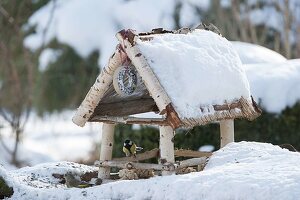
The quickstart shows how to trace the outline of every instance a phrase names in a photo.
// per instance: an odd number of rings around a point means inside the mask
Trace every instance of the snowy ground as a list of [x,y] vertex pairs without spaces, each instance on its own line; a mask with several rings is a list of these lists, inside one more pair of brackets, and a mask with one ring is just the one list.
[[213,154],[204,170],[205,171],[192,173],[185,175],[176,175],[165,177],[156,177],[146,180],[124,181],[113,182],[85,189],[67,188],[64,184],[60,184],[58,179],[52,176],[53,172],[62,174],[71,171],[80,174],[90,171],[95,170],[95,168],[66,162],[56,163],[47,163],[33,167],[29,167],[16,170],[7,171],[2,167],[0,167],[0,176],[3,176],[10,186],[14,188],[14,194],[11,199],[214,199],[212,200],[220,199],[224,200],[229,199],[298,199],[300,195],[300,154],[296,152],[292,152],[270,144],[250,142],[241,142],[230,144]]
[[[25,161],[24,165],[32,165],[45,162],[58,161],[64,161],[62,160],[73,161],[84,160],[88,159],[90,152],[95,148],[95,144],[100,142],[102,124],[98,123],[89,123],[84,128],[80,128],[74,124],[72,122],[73,111],[65,111],[61,113],[55,113],[41,118],[32,113],[32,115],[29,119],[24,131],[24,135],[20,144],[19,154],[19,158],[21,161]],[[14,143],[13,138],[10,137],[10,130],[8,125],[4,124],[4,128],[0,130],[5,144],[11,148],[13,147]],[[0,164],[12,169],[14,167],[9,164],[10,157],[1,144],[0,145]]]

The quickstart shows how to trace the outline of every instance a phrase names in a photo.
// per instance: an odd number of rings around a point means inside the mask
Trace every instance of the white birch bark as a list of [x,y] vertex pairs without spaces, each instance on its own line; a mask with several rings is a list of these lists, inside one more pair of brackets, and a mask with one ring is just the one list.
[[234,120],[232,119],[228,120],[224,120],[220,121],[220,142],[221,140],[220,148],[222,148],[229,143],[234,142]]
[[136,69],[142,78],[146,87],[148,90],[152,98],[153,98],[161,112],[165,110],[166,107],[171,101],[167,94],[152,70],[145,58],[142,54],[138,47],[135,45],[134,47],[126,38],[125,41],[120,33],[116,35],[120,43],[123,47],[127,55],[130,59],[136,68]]
[[[160,154],[161,160],[164,160],[169,163],[173,163],[173,165],[175,161],[174,150],[174,145],[173,138],[175,134],[174,130],[169,126],[161,126],[159,127],[160,135],[160,144],[159,146],[160,150]],[[166,171],[162,171],[162,175],[169,175],[174,173],[175,172]]]
[[83,127],[93,113],[95,108],[103,97],[105,93],[108,89],[113,79],[113,74],[116,69],[121,65],[126,58],[126,56],[124,52],[117,48],[115,52],[111,58],[110,58],[108,63],[106,67],[102,69],[94,84],[90,89],[88,93],[75,114],[72,119],[73,122],[77,125]]
[[[103,125],[102,132],[101,146],[100,155],[100,162],[102,161],[111,160],[112,158],[112,154],[114,138],[114,132],[115,124],[108,124],[104,123]],[[98,177],[102,179],[109,179],[110,177],[110,168],[108,167],[99,167]]]

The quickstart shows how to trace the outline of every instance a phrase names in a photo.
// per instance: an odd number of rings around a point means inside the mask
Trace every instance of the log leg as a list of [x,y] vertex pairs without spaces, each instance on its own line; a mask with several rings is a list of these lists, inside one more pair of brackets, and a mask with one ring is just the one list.
[[220,121],[220,142],[221,140],[220,148],[222,148],[229,143],[234,142],[234,120],[232,119],[230,120],[224,120]]
[[[160,155],[161,161],[163,160],[170,163],[174,163],[175,162],[174,151],[174,145],[173,138],[175,134],[174,130],[169,126],[161,126],[159,127],[160,133]],[[175,172],[164,171],[163,170],[162,175],[169,175],[174,173]]]
[[[100,161],[111,160],[112,158],[112,154],[114,138],[114,132],[115,124],[109,124],[105,123],[103,124],[102,133],[101,145],[100,156]],[[99,178],[104,179],[109,179],[110,177],[110,168],[108,167],[100,167],[99,169],[98,176]]]

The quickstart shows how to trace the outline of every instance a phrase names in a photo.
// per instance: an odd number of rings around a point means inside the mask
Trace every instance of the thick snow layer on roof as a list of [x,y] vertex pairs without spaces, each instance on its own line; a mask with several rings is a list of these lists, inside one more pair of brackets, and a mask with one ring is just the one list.
[[231,43],[224,38],[210,31],[200,30],[196,30],[188,34],[165,34],[155,35],[153,40],[149,41],[138,41],[138,46],[150,65],[167,93],[171,99],[180,117],[191,118],[199,117],[206,113],[201,113],[200,108],[218,104],[219,105],[238,99],[242,96],[246,99],[250,97],[248,81],[237,53],[234,49]]
[[289,200],[298,199],[300,195],[300,153],[292,152],[270,144],[250,142],[242,142],[238,143],[231,143],[224,148],[214,153],[203,171],[182,175],[175,175],[163,177],[156,177],[145,180],[119,181],[108,183],[102,185],[84,189],[68,188],[51,175],[54,173],[62,174],[71,171],[78,174],[95,170],[95,168],[68,162],[56,163],[47,163],[33,167],[24,168],[17,170],[7,171],[0,165],[0,176],[4,177],[8,184],[14,187],[14,194],[11,199],[122,199],[195,199],[218,200],[241,199],[246,200],[259,199],[282,199]]
[[259,45],[244,42],[236,41],[231,41],[235,50],[237,51],[240,58],[243,64],[247,64],[264,63],[270,63],[285,62],[287,59],[285,57],[278,53],[274,51]]
[[279,113],[283,110],[288,106],[292,106],[300,100],[300,59],[296,59],[280,63],[270,63],[254,64],[244,65],[251,87],[252,93],[257,102],[260,102],[263,108],[269,112]]

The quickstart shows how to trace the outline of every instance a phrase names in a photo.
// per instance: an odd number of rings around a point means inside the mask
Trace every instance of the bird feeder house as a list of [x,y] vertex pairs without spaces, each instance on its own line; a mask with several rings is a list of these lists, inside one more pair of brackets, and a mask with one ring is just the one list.
[[[84,126],[86,122],[103,122],[100,158],[100,162],[107,161],[112,161],[112,153],[115,124],[121,123],[128,124],[136,124],[155,125],[159,126],[160,136],[160,142],[159,149],[161,160],[167,163],[175,164],[173,138],[175,134],[174,130],[180,127],[189,128],[210,123],[220,123],[221,147],[234,141],[234,118],[243,118],[252,120],[259,116],[261,112],[251,96],[248,81],[240,60],[231,43],[219,34],[209,30],[199,29],[181,29],[174,31],[169,31],[161,29],[155,29],[150,32],[144,33],[137,33],[131,30],[123,30],[115,34],[119,42],[107,65],[102,69],[100,74],[84,99],[73,118],[73,122],[80,126]],[[133,115],[148,112],[154,112],[159,114],[161,118],[148,118],[134,117]],[[109,178],[109,168],[103,164],[99,171],[99,178]],[[164,174],[170,174],[170,170]],[[167,171],[165,167],[160,168]]]

